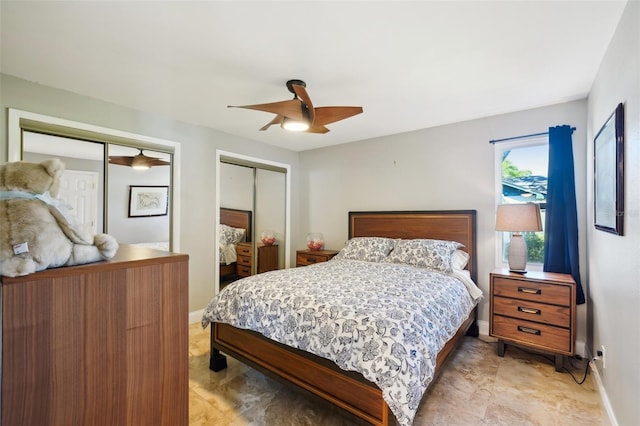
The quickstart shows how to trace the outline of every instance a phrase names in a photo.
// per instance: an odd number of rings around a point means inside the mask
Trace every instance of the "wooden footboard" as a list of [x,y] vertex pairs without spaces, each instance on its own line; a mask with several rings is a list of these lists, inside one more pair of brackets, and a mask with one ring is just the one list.
[[[381,389],[358,373],[341,370],[336,364],[328,360],[314,355],[273,341],[255,332],[236,328],[225,323],[213,323],[211,330],[211,355],[210,366],[215,372],[226,367],[226,360],[220,351],[232,356],[266,374],[285,383],[292,384],[345,410],[372,425],[386,426],[393,416],[382,396]],[[477,318],[475,309],[457,333],[446,345],[437,357],[436,377],[439,373],[446,360],[461,341],[467,331]]]

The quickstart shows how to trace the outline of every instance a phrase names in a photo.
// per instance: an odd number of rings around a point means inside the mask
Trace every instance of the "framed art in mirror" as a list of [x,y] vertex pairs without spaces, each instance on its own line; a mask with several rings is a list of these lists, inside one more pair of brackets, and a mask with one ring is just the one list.
[[623,236],[624,210],[624,105],[620,103],[599,131],[594,140],[594,224],[596,229]]
[[129,213],[128,217],[138,217],[161,216],[167,215],[168,211],[168,186],[130,186],[129,203]]

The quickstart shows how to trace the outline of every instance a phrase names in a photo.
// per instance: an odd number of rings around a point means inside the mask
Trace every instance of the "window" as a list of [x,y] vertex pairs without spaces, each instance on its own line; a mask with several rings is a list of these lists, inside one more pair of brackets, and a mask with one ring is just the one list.
[[[548,163],[548,136],[544,135],[510,142],[495,143],[496,185],[496,204],[519,203],[536,203],[540,205],[543,227],[545,222]],[[536,270],[536,263],[541,270],[544,256],[544,232],[529,232],[523,234],[527,244],[528,254],[528,264]],[[507,263],[507,255],[511,234],[503,231],[499,236],[496,245],[497,262],[503,265]]]

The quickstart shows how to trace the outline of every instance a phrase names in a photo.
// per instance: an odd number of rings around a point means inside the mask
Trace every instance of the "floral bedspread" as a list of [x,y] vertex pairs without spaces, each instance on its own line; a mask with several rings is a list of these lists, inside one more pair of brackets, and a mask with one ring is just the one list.
[[333,361],[342,369],[357,371],[381,388],[385,400],[401,425],[411,425],[424,391],[433,378],[437,354],[467,318],[475,304],[464,284],[452,275],[401,264],[380,263],[336,259],[310,266],[274,271],[248,277],[233,283],[221,291],[208,305],[203,316],[202,323],[204,328],[211,322],[224,322],[239,328],[254,330],[275,341],[310,352]]

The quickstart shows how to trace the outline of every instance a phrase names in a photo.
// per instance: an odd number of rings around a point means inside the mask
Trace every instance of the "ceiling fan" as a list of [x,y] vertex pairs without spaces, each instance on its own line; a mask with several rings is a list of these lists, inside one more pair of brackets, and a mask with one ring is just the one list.
[[151,167],[156,166],[170,165],[170,162],[165,161],[159,158],[145,156],[142,149],[139,149],[140,153],[134,156],[109,156],[109,163],[111,164],[127,166],[131,167],[135,169],[147,169]]
[[227,106],[229,107],[250,109],[273,113],[277,116],[259,130],[263,131],[267,130],[271,125],[280,124],[282,128],[294,131],[303,131],[311,133],[327,133],[329,130],[326,125],[354,116],[363,112],[362,106],[338,106],[314,107],[306,90],[306,82],[295,79],[287,81],[286,85],[288,89],[295,97],[291,100],[270,103],[240,106]]

